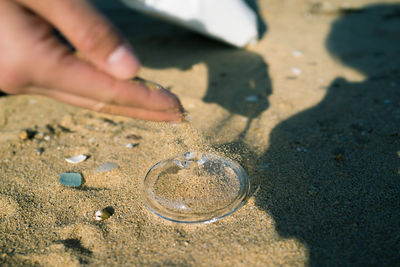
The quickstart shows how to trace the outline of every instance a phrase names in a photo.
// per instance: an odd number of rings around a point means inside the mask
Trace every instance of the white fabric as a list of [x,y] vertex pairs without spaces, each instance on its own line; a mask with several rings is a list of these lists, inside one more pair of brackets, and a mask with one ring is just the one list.
[[238,47],[242,47],[250,43],[256,42],[258,37],[257,26],[257,20],[256,15],[247,5],[243,0],[122,0],[126,5],[134,9],[169,21],[180,25],[195,31],[223,41]]

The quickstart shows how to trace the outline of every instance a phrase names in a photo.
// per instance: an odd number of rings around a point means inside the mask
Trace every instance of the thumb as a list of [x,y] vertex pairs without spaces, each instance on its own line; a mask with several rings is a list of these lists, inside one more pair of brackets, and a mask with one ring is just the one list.
[[120,79],[128,79],[134,77],[139,69],[140,63],[131,48],[117,32],[108,20],[104,17],[86,0],[67,0],[59,1],[37,0],[19,0],[19,2],[35,12],[52,24],[72,43],[83,56],[99,68],[109,74]]

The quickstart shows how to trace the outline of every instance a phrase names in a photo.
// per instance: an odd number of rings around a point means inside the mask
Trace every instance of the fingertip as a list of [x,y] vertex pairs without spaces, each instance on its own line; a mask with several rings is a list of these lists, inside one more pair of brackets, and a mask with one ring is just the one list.
[[164,99],[165,107],[164,109],[169,110],[174,110],[178,112],[183,112],[183,107],[180,100],[178,96],[170,91],[164,88],[163,88],[155,92],[159,94],[160,94],[163,99]]
[[119,46],[113,51],[109,54],[107,61],[107,69],[110,74],[119,79],[125,79],[123,80],[129,79],[134,77],[139,70],[140,66],[140,63],[138,59],[135,55],[131,48],[127,44],[123,44]]

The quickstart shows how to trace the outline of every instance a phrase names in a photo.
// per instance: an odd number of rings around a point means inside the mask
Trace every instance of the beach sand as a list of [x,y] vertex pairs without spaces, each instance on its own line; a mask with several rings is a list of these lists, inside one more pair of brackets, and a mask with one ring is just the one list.
[[[77,108],[38,96],[0,96],[0,266],[215,266],[394,265],[400,262],[400,56],[399,43],[400,1],[373,1],[367,0],[341,1],[283,1],[259,0],[259,12],[267,26],[265,35],[258,44],[242,49],[237,49],[134,12],[113,1],[98,1],[99,7],[126,35],[142,61],[141,77],[161,84],[179,95],[188,114],[189,122],[183,125],[149,122],[97,113]],[[147,172],[155,163],[180,153],[194,150],[220,153],[241,163],[251,177],[251,194],[244,206],[231,215],[215,222],[206,224],[182,224],[170,222],[154,215],[144,206],[141,195],[142,182]],[[81,188],[69,188],[60,184],[59,175],[64,172],[80,172],[85,179]],[[94,212],[111,206],[115,214],[101,222],[93,220]],[[115,162],[120,168],[101,173],[92,171],[104,162]],[[79,154],[89,155],[89,159],[77,164],[66,163],[65,158]],[[21,139],[20,131],[30,128],[37,133],[32,139]]]

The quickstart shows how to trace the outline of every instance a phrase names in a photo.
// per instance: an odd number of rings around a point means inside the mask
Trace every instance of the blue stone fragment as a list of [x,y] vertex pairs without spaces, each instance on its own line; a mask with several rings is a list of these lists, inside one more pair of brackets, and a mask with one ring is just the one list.
[[62,173],[60,174],[60,178],[59,180],[62,185],[74,187],[78,187],[82,185],[82,175],[79,173]]

